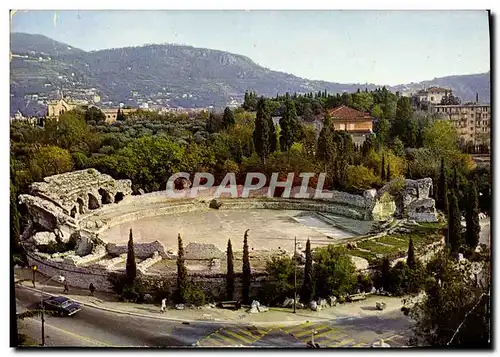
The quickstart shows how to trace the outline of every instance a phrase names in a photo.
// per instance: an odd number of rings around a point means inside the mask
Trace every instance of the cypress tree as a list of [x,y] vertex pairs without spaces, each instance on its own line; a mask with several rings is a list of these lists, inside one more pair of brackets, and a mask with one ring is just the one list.
[[308,238],[306,245],[306,258],[304,274],[304,280],[299,294],[300,298],[303,303],[309,303],[311,300],[314,292],[313,289],[313,266],[311,248],[310,241]]
[[414,246],[412,238],[410,238],[408,249],[408,253],[406,262],[409,268],[413,269],[415,266],[416,261],[415,257]]
[[390,261],[388,257],[384,257],[382,261],[381,270],[381,280],[382,286],[385,291],[389,291],[391,286],[391,270]]
[[233,112],[231,111],[229,107],[226,107],[223,114],[222,123],[224,129],[226,129],[234,125],[235,124],[235,120]]
[[385,157],[383,156],[382,155],[381,171],[381,179],[384,180],[386,179],[385,168]]
[[234,267],[233,260],[234,258],[232,249],[232,245],[230,239],[228,239],[227,248],[227,262],[226,285],[226,291],[227,299],[229,300],[233,300],[234,296],[235,281],[234,274]]
[[411,174],[412,176],[411,171],[410,164],[408,161],[407,166],[407,168],[406,175],[405,175],[407,179],[411,179]]
[[133,238],[132,229],[130,229],[128,245],[128,248],[126,264],[126,275],[128,282],[132,282],[136,277],[137,273],[136,261],[135,256],[134,245]]
[[448,243],[450,248],[453,253],[457,253],[462,243],[462,229],[460,219],[460,213],[458,205],[458,201],[455,192],[451,191],[449,200],[448,221]]
[[442,210],[446,213],[448,208],[447,204],[446,204],[448,192],[447,188],[447,184],[445,172],[444,161],[444,157],[443,159],[442,157],[441,162],[440,174],[438,182],[437,203],[437,208],[441,209]]
[[316,157],[324,163],[326,168],[326,163],[330,160],[332,160],[335,152],[333,124],[329,115],[325,114],[324,122],[318,138]]
[[267,105],[265,100],[262,96],[257,103],[257,110],[255,122],[255,126],[253,134],[253,138],[255,150],[265,165],[267,158],[271,152],[271,146],[272,134],[269,125],[268,118],[268,110]]
[[478,196],[475,179],[474,181],[473,179],[469,187],[468,194],[466,212],[466,242],[469,247],[473,250],[476,248],[479,242],[480,234],[479,213]]
[[188,278],[187,269],[185,266],[185,262],[183,244],[182,239],[180,234],[178,234],[178,245],[177,268],[177,287],[178,303],[184,303],[186,295],[187,289]]
[[390,181],[392,177],[391,178],[390,164],[388,164],[387,168],[386,177],[386,181],[389,182],[390,182]]
[[243,301],[246,305],[250,303],[250,292],[251,272],[249,256],[248,239],[248,230],[246,230],[244,235],[243,254],[243,266],[242,271],[243,293]]
[[288,151],[296,140],[298,135],[298,131],[299,125],[295,105],[293,101],[287,96],[285,103],[284,114],[280,121],[280,147],[282,151]]

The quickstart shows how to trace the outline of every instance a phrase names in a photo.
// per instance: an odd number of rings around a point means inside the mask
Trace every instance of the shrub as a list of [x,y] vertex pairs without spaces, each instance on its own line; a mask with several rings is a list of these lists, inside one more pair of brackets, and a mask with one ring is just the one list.
[[196,306],[200,306],[205,304],[206,297],[204,292],[194,284],[189,284],[187,288],[185,289],[184,294],[184,302],[188,304],[192,304]]
[[359,274],[357,278],[358,280],[358,288],[363,292],[369,292],[371,291],[373,286],[373,282],[370,276],[366,274],[362,273],[360,274]]

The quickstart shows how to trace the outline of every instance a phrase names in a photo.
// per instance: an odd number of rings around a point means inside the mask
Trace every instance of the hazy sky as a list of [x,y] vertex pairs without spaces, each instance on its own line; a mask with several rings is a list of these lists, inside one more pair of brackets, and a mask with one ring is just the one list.
[[260,65],[306,78],[348,83],[352,82],[394,85],[449,75],[485,72],[490,70],[488,13],[483,11],[260,11],[57,11],[38,11],[18,12],[12,17],[11,31],[43,34],[54,39],[85,50],[141,45],[147,43],[174,43],[223,50],[248,56]]

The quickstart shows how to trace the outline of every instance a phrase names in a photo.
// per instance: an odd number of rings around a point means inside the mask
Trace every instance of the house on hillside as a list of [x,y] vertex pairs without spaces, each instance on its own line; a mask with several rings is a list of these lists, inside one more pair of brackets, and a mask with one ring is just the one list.
[[334,129],[338,131],[343,131],[347,133],[352,137],[353,141],[356,145],[361,145],[366,139],[369,136],[373,133],[373,122],[374,118],[368,113],[357,110],[344,105],[343,105],[328,111],[333,123]]

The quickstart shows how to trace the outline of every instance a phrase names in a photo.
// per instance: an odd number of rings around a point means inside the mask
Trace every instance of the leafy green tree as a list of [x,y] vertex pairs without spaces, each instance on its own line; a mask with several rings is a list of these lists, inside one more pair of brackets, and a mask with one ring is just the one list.
[[64,149],[68,149],[80,143],[86,143],[88,138],[91,137],[88,126],[85,121],[84,114],[76,111],[69,111],[60,115],[58,119],[54,119],[46,120],[45,122],[42,136],[45,143],[49,145],[54,145]]
[[45,177],[66,172],[71,171],[73,167],[71,154],[66,150],[56,146],[44,146],[34,151],[29,160],[28,165],[32,178],[36,181],[40,181]]
[[248,238],[248,230],[246,230],[244,235],[243,254],[243,266],[242,271],[243,293],[243,302],[248,305],[250,298],[250,292],[251,274],[251,270],[249,257]]
[[135,256],[134,244],[133,240],[132,229],[130,229],[129,236],[128,247],[126,265],[126,275],[128,282],[132,282],[136,277],[137,273],[136,261]]
[[468,269],[463,269],[455,260],[450,258],[447,252],[440,252],[427,264],[427,278],[424,297],[418,300],[410,310],[410,317],[416,322],[412,329],[413,335],[410,340],[410,346],[441,347],[491,347],[491,331],[490,327],[491,313],[489,308],[491,284],[488,263],[484,263],[483,276],[482,283],[476,284]]
[[226,284],[226,296],[228,300],[233,300],[234,296],[235,285],[234,268],[234,264],[233,260],[234,258],[232,248],[231,241],[232,240],[228,239],[227,248],[227,261]]
[[288,97],[285,102],[285,107],[283,116],[280,121],[280,147],[282,151],[288,152],[291,147],[298,137],[299,131],[299,125],[294,102]]
[[347,178],[346,187],[359,191],[363,191],[374,187],[379,181],[378,177],[374,174],[372,169],[366,167],[361,165],[349,165],[347,169]]
[[458,205],[458,201],[455,192],[451,191],[449,199],[448,222],[448,243],[450,248],[453,253],[458,253],[459,249],[463,242],[462,235],[461,217]]
[[262,96],[257,103],[257,112],[255,122],[255,126],[253,134],[253,137],[255,149],[261,159],[265,165],[266,160],[272,151],[271,149],[272,131],[269,126],[269,122],[268,117],[270,117],[266,100]]
[[476,183],[473,179],[469,186],[467,201],[467,205],[465,214],[466,222],[466,235],[465,239],[468,246],[473,250],[476,248],[479,242],[480,234],[479,212],[478,197]]
[[268,281],[264,289],[267,296],[263,297],[271,304],[280,303],[293,293],[294,285],[294,264],[292,258],[288,257],[281,257],[273,256],[266,264],[266,271],[268,275]]
[[185,265],[184,251],[182,239],[180,234],[178,234],[178,244],[177,267],[177,299],[179,303],[184,303],[186,300],[186,296],[188,292],[188,276],[187,269]]
[[309,303],[312,298],[314,293],[313,276],[313,265],[311,247],[310,241],[308,238],[306,245],[306,252],[305,250],[306,259],[304,273],[304,278],[302,286],[299,294],[300,298],[303,303]]
[[329,245],[329,246],[320,248],[315,251],[315,266],[314,271],[316,286],[316,296],[321,297],[327,297],[331,295],[339,295],[351,293],[355,287],[357,282],[356,268],[348,254],[345,247]]
[[458,143],[458,137],[457,132],[452,122],[447,120],[438,120],[433,122],[430,126],[424,129],[424,146],[429,149],[438,157],[445,157],[452,160],[460,154]]
[[229,107],[226,107],[223,114],[222,123],[223,128],[226,129],[234,125],[235,125],[235,118],[233,113]]
[[105,115],[99,108],[92,106],[85,111],[84,118],[87,123],[92,122],[93,122],[97,123],[105,121],[106,117]]
[[312,122],[315,120],[315,116],[313,110],[312,112],[311,104],[309,103],[305,103],[304,106],[302,117],[305,122]]

